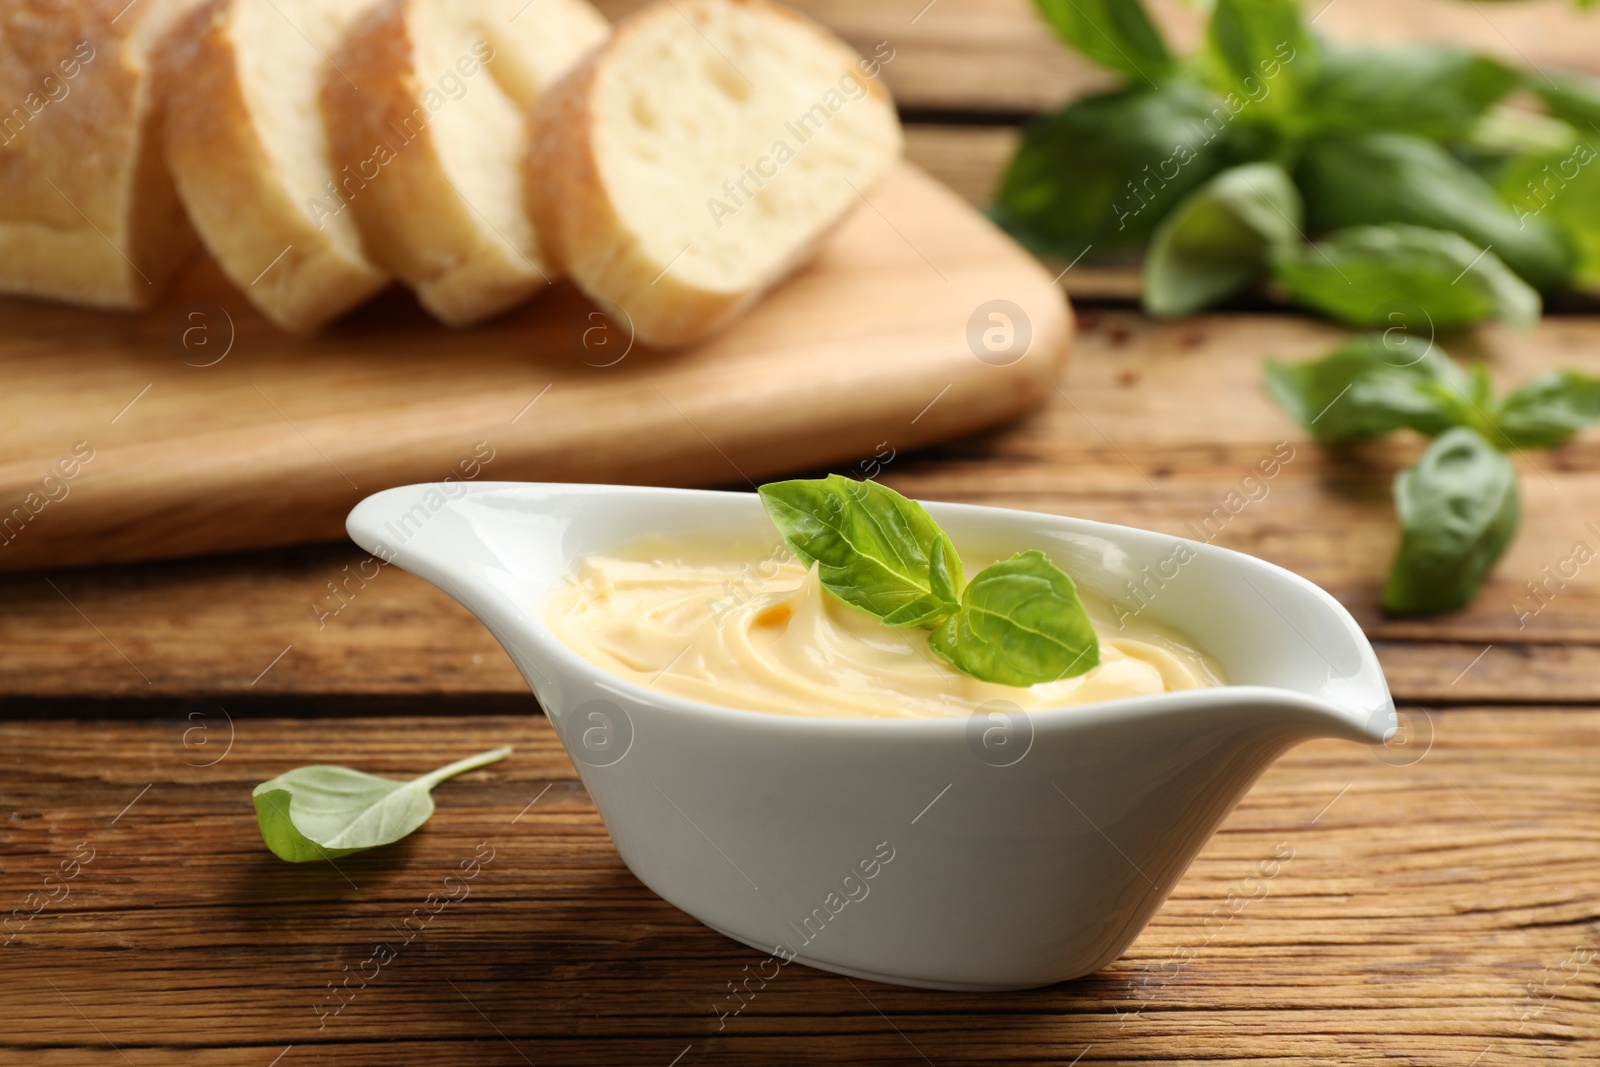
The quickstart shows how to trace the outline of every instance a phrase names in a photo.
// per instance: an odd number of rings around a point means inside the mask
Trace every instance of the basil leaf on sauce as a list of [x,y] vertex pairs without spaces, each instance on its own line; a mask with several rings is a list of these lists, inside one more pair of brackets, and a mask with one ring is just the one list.
[[448,778],[505,758],[513,750],[508,746],[471,756],[409,781],[396,780],[333,765],[314,765],[297,768],[257,785],[251,793],[263,839],[273,853],[287,862],[333,859],[400,840],[422,825],[435,811],[430,790]]
[[1410,615],[1448,612],[1467,606],[1511,539],[1518,521],[1518,493],[1514,470],[1508,458],[1475,431],[1459,426],[1438,437],[1414,466],[1399,472],[1394,482],[1394,499],[1402,530],[1401,540],[1382,599],[1384,607],[1392,613]]
[[[944,533],[920,505],[873,481],[858,481],[837,474],[818,480],[793,480],[760,486],[759,495],[768,514],[795,555],[805,564],[817,563],[822,585],[850,605],[893,626],[926,625],[960,608],[948,591],[961,588],[960,558]],[[937,552],[946,571],[937,591],[930,567]]]
[[791,551],[804,563],[817,565],[822,586],[847,604],[892,626],[928,629],[931,649],[957,669],[985,681],[1024,686],[1078,675],[1099,664],[1098,638],[1070,578],[1036,549],[989,566],[967,584],[955,546],[920,505],[877,483],[831,475],[825,479],[775,482],[759,488],[763,505]]
[[1014,686],[1026,686],[1080,675],[1099,664],[1098,638],[1079,599],[1073,580],[1037,550],[1029,550],[987,567],[976,575],[963,594],[961,611],[949,618],[930,636],[930,647],[942,658],[964,672],[984,680]]

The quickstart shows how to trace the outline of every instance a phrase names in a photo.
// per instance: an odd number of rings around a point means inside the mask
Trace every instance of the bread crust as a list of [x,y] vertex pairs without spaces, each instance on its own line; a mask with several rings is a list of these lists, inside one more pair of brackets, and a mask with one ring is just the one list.
[[[724,326],[748,309],[766,290],[809,258],[848,211],[842,210],[764,276],[736,289],[717,289],[685,281],[642,249],[638,236],[623,222],[606,188],[594,135],[599,119],[595,97],[598,80],[634,36],[658,33],[673,20],[686,17],[681,8],[708,7],[728,0],[663,0],[618,23],[609,42],[595,51],[533,109],[526,182],[529,207],[549,259],[563,268],[592,299],[623,310],[637,339],[656,348],[688,344]],[[789,24],[786,32],[808,34],[827,47],[851,53],[848,47],[808,18],[768,0],[731,0]],[[867,81],[868,95],[890,103],[887,91],[876,78]]]
[[187,0],[153,0],[132,11],[114,0],[83,0],[66,6],[10,5],[0,15],[0,95],[13,109],[0,115],[0,292],[123,310],[146,308],[159,297],[169,277],[193,249],[195,241],[160,155],[161,113],[149,63],[154,42],[181,15]]
[[268,155],[247,102],[232,27],[232,11],[238,0],[207,0],[167,42],[160,60],[168,104],[165,149],[179,194],[200,237],[228,277],[266,317],[288,333],[310,333],[386,286],[389,277],[356,249],[344,248],[315,224],[305,206],[295,202]]
[[[548,285],[557,272],[544,262],[537,245],[519,250],[510,236],[496,232],[452,182],[423,99],[426,86],[419,76],[411,18],[414,0],[387,0],[361,19],[346,38],[335,62],[350,78],[331,75],[324,84],[322,100],[336,166],[352,168],[362,183],[348,202],[371,258],[415,288],[422,305],[445,324],[463,327],[506,310]],[[487,80],[490,72],[480,69],[478,76]]]

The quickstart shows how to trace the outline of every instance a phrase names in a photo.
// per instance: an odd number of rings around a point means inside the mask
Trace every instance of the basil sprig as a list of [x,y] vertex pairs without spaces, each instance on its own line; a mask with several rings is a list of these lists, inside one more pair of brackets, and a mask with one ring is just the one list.
[[850,606],[889,625],[930,630],[929,647],[952,666],[981,680],[1022,687],[1080,675],[1099,664],[1099,642],[1071,578],[1035,549],[988,566],[967,584],[955,545],[919,504],[877,483],[832,475],[827,478],[770,483],[758,489],[763,505],[791,551],[806,565],[816,564],[822,586]]
[[1395,331],[1352,339],[1321,358],[1291,365],[1270,360],[1265,371],[1268,391],[1303,427],[1325,443],[1354,441],[1405,428],[1436,438],[1417,463],[1396,475],[1393,492],[1402,535],[1383,594],[1384,608],[1398,615],[1439,614],[1467,606],[1512,538],[1519,517],[1515,471],[1504,450],[1557,447],[1600,418],[1600,378],[1572,370],[1545,373],[1496,398],[1486,370],[1480,363],[1466,372],[1435,346]]
[[505,758],[513,749],[505,746],[458,761],[409,781],[400,781],[333,765],[314,765],[297,768],[255,786],[252,795],[262,836],[270,851],[287,862],[337,858],[399,840],[421,826],[434,812],[431,790],[448,778]]
[[1400,333],[1369,335],[1353,338],[1318,360],[1289,364],[1269,360],[1265,369],[1268,391],[1302,426],[1324,443],[1360,440],[1405,427],[1433,437],[1456,425],[1472,424],[1474,387],[1466,373],[1436,347]]
[[1516,447],[1552,448],[1563,444],[1583,428],[1600,420],[1600,378],[1573,371],[1551,371],[1534,378],[1511,392],[1498,404],[1494,420],[1496,428],[1509,444]]
[[[1110,92],[1080,99],[1027,129],[991,206],[992,217],[1030,248],[1068,260],[1117,261],[1143,248],[1145,309],[1159,315],[1187,314],[1255,287],[1354,326],[1389,326],[1395,305],[1405,303],[1413,328],[1472,325],[1495,317],[1524,326],[1543,311],[1538,292],[1600,287],[1600,80],[1562,71],[1526,73],[1489,57],[1449,46],[1351,47],[1319,41],[1296,0],[1214,0],[1199,49],[1189,56],[1174,54],[1139,0],[1035,0],[1061,40],[1122,79]],[[1270,166],[1287,175],[1296,195],[1238,182],[1237,169]],[[1545,113],[1507,106],[1503,101],[1521,87],[1532,91]],[[1283,209],[1276,218],[1255,210],[1264,204]]]

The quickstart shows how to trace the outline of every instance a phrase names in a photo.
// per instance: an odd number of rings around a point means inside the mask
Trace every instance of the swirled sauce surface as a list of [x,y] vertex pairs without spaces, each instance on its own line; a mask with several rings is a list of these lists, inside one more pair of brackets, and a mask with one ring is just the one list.
[[826,592],[815,573],[780,552],[730,563],[674,558],[658,550],[651,559],[632,552],[586,558],[548,601],[545,618],[558,637],[581,656],[617,676],[664,693],[718,706],[791,715],[888,718],[963,715],[990,701],[1007,701],[1024,710],[1039,710],[1223,684],[1215,665],[1175,632],[1137,616],[1109,626],[1111,613],[1090,594],[1082,597],[1100,636],[1100,664],[1080,676],[1023,688],[985,682],[956,670],[930,650],[926,630],[888,627]]

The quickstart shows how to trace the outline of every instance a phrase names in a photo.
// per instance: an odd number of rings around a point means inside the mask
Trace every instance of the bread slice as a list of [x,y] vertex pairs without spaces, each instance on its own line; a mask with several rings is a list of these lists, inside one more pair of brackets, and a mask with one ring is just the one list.
[[825,30],[784,7],[761,0],[662,0],[617,25],[612,37],[536,106],[527,168],[530,209],[547,252],[592,297],[623,309],[640,341],[659,346],[686,344],[728,322],[806,257],[900,155],[902,139],[893,104],[878,75],[883,61],[863,60]]
[[267,318],[289,332],[311,332],[385,286],[388,276],[365,256],[352,215],[344,208],[354,183],[332,168],[318,97],[331,57],[348,26],[370,5],[366,0],[210,0],[170,39],[161,59],[168,98],[166,154],[182,200],[201,238],[224,271]]
[[160,115],[151,62],[156,43],[188,5],[182,0],[148,0],[130,8],[125,0],[79,0],[67,4],[13,3],[0,5],[0,108],[0,173],[0,292],[56,299],[114,309],[142,309],[158,297],[166,280],[195,245],[160,154]]
[[372,259],[414,287],[422,304],[444,323],[461,327],[503,311],[547,284],[552,271],[543,261],[524,200],[522,162],[527,150],[526,111],[563,75],[610,32],[608,22],[584,0],[386,0],[360,20],[345,39],[324,79],[323,105],[337,170],[356,179],[346,199]]

